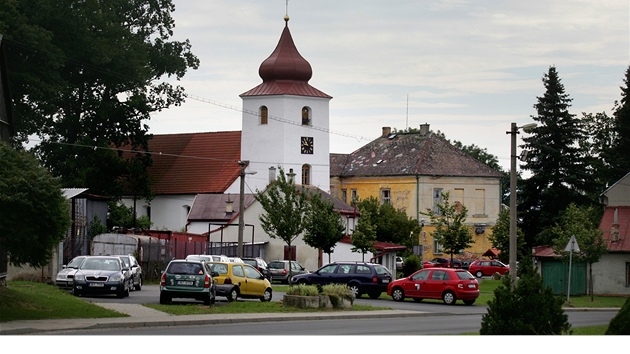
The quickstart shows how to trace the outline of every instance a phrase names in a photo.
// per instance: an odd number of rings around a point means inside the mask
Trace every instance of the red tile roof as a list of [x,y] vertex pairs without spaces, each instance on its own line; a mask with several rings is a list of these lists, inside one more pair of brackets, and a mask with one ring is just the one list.
[[[374,247],[376,251],[383,252],[387,252],[402,251],[407,249],[406,246],[391,243],[385,242],[379,242],[381,241],[374,243]],[[345,235],[339,242],[347,244],[352,244],[352,241],[351,236]]]
[[[630,252],[630,206],[617,206],[613,207],[606,207],[600,223],[599,227],[603,232],[603,237],[608,247],[609,252]],[[613,237],[612,230],[618,230],[618,238]],[[617,210],[617,223],[615,224],[614,220],[615,210]]]
[[149,142],[149,149],[152,153],[153,165],[149,170],[153,183],[151,187],[154,194],[187,194],[210,193],[222,193],[239,177],[240,169],[238,163],[241,153],[241,131],[237,131],[156,135]]

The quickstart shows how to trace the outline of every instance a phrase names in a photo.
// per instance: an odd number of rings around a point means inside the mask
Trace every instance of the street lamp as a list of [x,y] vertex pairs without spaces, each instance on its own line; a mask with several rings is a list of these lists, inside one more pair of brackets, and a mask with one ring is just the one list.
[[237,255],[239,258],[243,258],[243,244],[244,222],[244,198],[245,176],[247,174],[256,174],[256,171],[250,172],[245,172],[246,167],[249,165],[249,161],[239,161],[238,163],[241,169],[240,172],[240,185],[239,208],[239,221],[238,232]]
[[535,122],[518,127],[516,123],[512,123],[510,131],[506,132],[506,134],[511,134],[511,157],[510,180],[510,212],[509,257],[509,265],[511,281],[511,288],[514,289],[516,284],[517,274],[517,243],[516,220],[517,215],[516,204],[516,146],[517,148],[516,137],[520,128],[525,132],[529,132],[537,126]]

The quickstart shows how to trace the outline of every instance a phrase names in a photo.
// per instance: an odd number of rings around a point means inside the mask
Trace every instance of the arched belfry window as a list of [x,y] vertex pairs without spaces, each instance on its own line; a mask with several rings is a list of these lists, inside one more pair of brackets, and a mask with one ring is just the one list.
[[261,125],[265,125],[268,124],[268,109],[266,106],[262,106],[261,105],[259,114],[260,116],[260,123]]
[[311,169],[310,165],[306,164],[305,163],[302,167],[302,185],[310,185],[311,183]]
[[309,107],[306,106],[302,108],[302,125],[311,125],[311,111]]

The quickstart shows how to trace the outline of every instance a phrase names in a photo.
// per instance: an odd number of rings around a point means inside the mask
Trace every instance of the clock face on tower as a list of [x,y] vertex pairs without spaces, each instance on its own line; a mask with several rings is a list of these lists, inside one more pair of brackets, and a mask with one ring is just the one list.
[[304,154],[313,154],[314,147],[313,144],[313,137],[301,137],[301,153]]

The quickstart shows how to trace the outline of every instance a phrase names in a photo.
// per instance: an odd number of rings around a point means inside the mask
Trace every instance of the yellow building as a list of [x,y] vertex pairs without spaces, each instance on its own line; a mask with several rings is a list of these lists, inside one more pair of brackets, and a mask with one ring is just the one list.
[[441,246],[434,241],[431,235],[435,227],[431,225],[428,217],[421,214],[431,210],[438,212],[436,205],[442,203],[442,193],[450,193],[450,203],[458,202],[466,206],[468,213],[466,222],[473,231],[474,245],[464,251],[460,258],[477,258],[491,247],[488,237],[497,220],[501,206],[501,189],[500,185],[501,173],[487,166],[431,132],[427,123],[420,126],[420,133],[394,134],[389,127],[384,127],[381,136],[350,154],[331,154],[331,177],[330,186],[332,195],[348,203],[374,196],[383,203],[390,203],[397,209],[405,210],[408,216],[424,222],[424,252],[418,252],[425,261],[437,257],[449,257],[442,253]]

